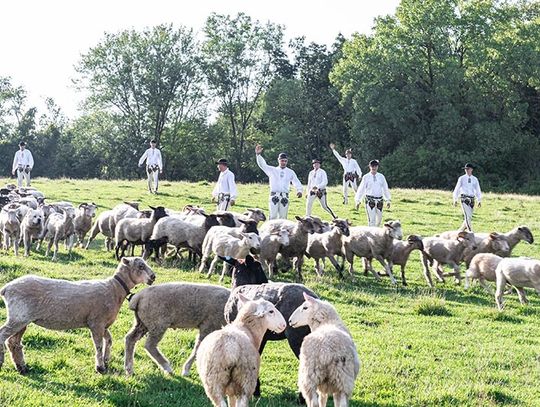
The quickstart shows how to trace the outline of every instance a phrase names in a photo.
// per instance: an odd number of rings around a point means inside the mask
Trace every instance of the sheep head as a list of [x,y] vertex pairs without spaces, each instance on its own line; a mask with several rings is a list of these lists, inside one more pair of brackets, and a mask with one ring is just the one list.
[[139,257],[123,257],[121,260],[117,271],[120,273],[125,273],[134,286],[141,283],[145,283],[148,285],[152,285],[155,280],[155,274],[143,258]]

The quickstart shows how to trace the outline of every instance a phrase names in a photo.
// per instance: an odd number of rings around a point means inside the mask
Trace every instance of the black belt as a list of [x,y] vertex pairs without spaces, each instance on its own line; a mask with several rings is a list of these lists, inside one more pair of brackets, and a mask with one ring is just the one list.
[[277,195],[281,196],[285,195],[287,198],[289,195],[289,193],[287,192],[270,192],[270,195],[273,196]]
[[148,165],[147,168],[147,170],[154,172],[155,172],[159,171],[159,166],[157,165]]
[[366,199],[379,200],[383,199],[383,197],[381,196],[377,197],[368,195],[366,195]]

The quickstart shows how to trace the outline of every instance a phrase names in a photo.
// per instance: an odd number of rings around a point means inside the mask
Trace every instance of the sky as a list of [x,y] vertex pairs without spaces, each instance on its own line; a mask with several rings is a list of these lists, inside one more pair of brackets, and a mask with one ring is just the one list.
[[95,0],[91,1],[45,0],[16,0],[2,3],[2,20],[0,24],[0,76],[10,76],[14,85],[25,87],[29,97],[29,104],[42,109],[44,97],[52,97],[67,116],[72,118],[78,115],[77,107],[83,96],[71,85],[75,74],[74,67],[85,52],[101,40],[105,32],[115,33],[127,29],[141,29],[164,23],[172,23],[200,30],[209,14],[213,12],[232,15],[243,12],[262,22],[269,21],[284,25],[287,39],[305,35],[306,40],[331,45],[339,32],[348,38],[353,32],[369,33],[377,16],[394,13],[400,0],[337,0],[331,1],[309,0],[205,0],[185,1],[159,0]]

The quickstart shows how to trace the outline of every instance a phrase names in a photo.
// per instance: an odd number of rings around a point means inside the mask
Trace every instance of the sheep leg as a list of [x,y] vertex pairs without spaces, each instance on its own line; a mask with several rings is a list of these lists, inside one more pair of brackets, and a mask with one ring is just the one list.
[[315,386],[313,386],[308,389],[304,389],[303,394],[306,400],[306,403],[308,407],[319,407],[319,399],[317,391]]
[[11,355],[12,360],[17,369],[20,374],[27,374],[27,369],[26,364],[24,359],[23,348],[21,341],[23,335],[26,329],[26,325],[24,328],[14,335],[11,336],[7,341],[7,345]]
[[429,287],[433,288],[434,287],[429,268],[428,259],[427,255],[426,254],[422,252],[421,257],[423,268],[424,276],[429,286]]
[[322,269],[321,271],[320,259],[316,258],[318,259],[315,259],[315,270],[318,276],[321,277],[322,277],[323,273]]
[[144,325],[137,319],[136,323],[128,333],[125,338],[125,349],[124,368],[128,376],[133,374],[133,370],[134,356],[135,345],[148,331],[145,325]]
[[445,283],[443,270],[441,265],[438,261],[434,261],[433,264],[433,269],[438,280],[439,281],[443,283]]
[[481,277],[478,279],[480,284],[488,293],[489,294],[493,295],[495,292],[491,286],[487,284],[486,280],[482,277]]
[[454,272],[455,280],[456,284],[460,284],[461,280],[460,268],[458,264],[457,263],[453,263],[451,264],[454,270]]
[[329,255],[328,258],[331,263],[339,273],[339,276],[342,280],[343,276],[342,269],[339,264],[336,260],[333,255]]
[[[208,256],[206,253],[202,256],[200,265],[199,270],[200,273],[203,273],[206,267]],[[193,252],[190,252],[190,257],[192,253]],[[195,262],[195,258],[193,261]]]
[[273,275],[274,261],[270,260],[272,261],[265,261],[265,263],[267,267],[268,272],[268,276],[269,278],[273,278]]
[[92,229],[89,236],[85,249],[88,250],[90,244],[100,232],[98,224],[97,225],[97,221],[92,228]]
[[381,278],[377,272],[376,272],[372,266],[372,262],[364,262],[365,267],[366,265],[369,266],[369,271],[371,271],[371,272],[377,281],[380,281],[381,279]]
[[212,261],[210,265],[209,270],[207,274],[207,278],[210,278],[213,272],[214,272],[215,266],[218,260],[218,256],[216,255]]
[[50,250],[54,242],[52,238],[51,238],[48,243],[48,244],[45,255],[47,257],[49,256]]
[[4,362],[4,352],[5,354],[4,344],[8,338],[22,331],[24,332],[24,330],[29,323],[26,321],[18,321],[14,320],[8,316],[8,318],[4,325],[0,329],[0,369]]
[[103,343],[104,345],[104,363],[106,369],[110,360],[111,355],[112,341],[112,336],[109,330],[107,329],[106,328],[104,335]]
[[145,349],[150,356],[165,372],[169,374],[173,374],[173,371],[170,365],[170,363],[165,357],[159,350],[157,346],[163,337],[165,333],[166,329],[150,331],[146,340],[145,345]]
[[[327,402],[328,398],[328,394],[327,394],[320,391],[318,393],[319,399],[319,403],[320,407],[326,407]],[[334,404],[336,404],[336,400],[334,397]]]
[[302,271],[303,259],[303,255],[299,255],[301,256],[296,257],[294,266],[296,270],[297,274],[297,282],[301,283],[303,282]]
[[94,344],[96,354],[95,355],[95,368],[96,372],[103,374],[106,370],[103,357],[103,341],[105,329],[102,327],[90,327],[91,334]]
[[401,266],[401,274],[402,284],[403,286],[407,286],[407,284],[405,276],[405,265],[401,265],[400,268]]
[[[248,396],[244,394],[236,401],[236,407],[248,407],[249,405],[249,398]],[[230,404],[231,407],[234,404]]]
[[495,298],[497,306],[499,311],[502,311],[504,306],[503,301],[503,297],[504,289],[506,285],[506,279],[503,275],[499,275],[497,272],[497,278],[496,289]]
[[516,290],[519,298],[520,303],[523,305],[527,305],[528,303],[528,299],[527,299],[525,291],[523,287],[515,287]]
[[[221,275],[219,281],[220,282],[222,282],[224,278],[227,273],[229,264],[225,262],[223,262],[223,266]],[[217,255],[216,258],[217,260]]]
[[347,395],[344,393],[335,393],[333,394],[334,406],[337,407],[346,407],[348,406],[348,402]]
[[[386,263],[383,257],[381,256],[377,256],[374,258],[376,258],[386,271],[386,272],[390,278],[393,285],[397,285],[397,282],[392,272],[392,263],[390,262]],[[377,274],[372,268],[373,273],[378,276],[378,272]]]
[[206,331],[200,330],[198,334],[197,335],[194,346],[191,353],[189,357],[184,364],[182,370],[182,376],[188,376],[192,365],[195,360],[197,351],[201,342],[212,330]]
[[364,257],[363,260],[364,272],[364,276],[368,276],[368,273],[371,269],[372,271],[372,259],[369,259]]
[[54,241],[54,250],[52,260],[55,261],[57,260],[57,256],[59,243],[59,238],[58,234],[55,234]]
[[18,256],[19,242],[19,236],[15,236],[14,243],[13,241],[14,249],[15,256]]

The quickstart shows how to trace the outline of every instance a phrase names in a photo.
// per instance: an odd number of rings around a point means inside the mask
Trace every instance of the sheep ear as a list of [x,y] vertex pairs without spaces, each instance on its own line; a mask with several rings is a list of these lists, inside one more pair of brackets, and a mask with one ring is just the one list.
[[303,220],[304,219],[299,216],[297,215],[296,214],[295,219],[299,221]]
[[500,235],[496,232],[492,232],[489,234],[489,238],[493,240],[496,240],[499,236]]
[[254,314],[255,316],[260,317],[264,316],[266,311],[267,306],[266,308],[265,304],[261,303],[259,304],[257,304],[257,308]]
[[384,227],[386,227],[390,229],[394,229],[393,225],[392,225],[389,223],[384,223]]
[[315,298],[309,295],[305,292],[303,292],[303,294],[304,300],[310,303],[311,303],[315,302]]
[[85,203],[81,203],[78,207],[80,209],[87,206],[86,205]]
[[151,206],[148,207],[154,211],[156,210],[156,208]]
[[242,293],[238,293],[238,297],[237,295],[238,301],[238,309],[242,308],[246,303],[250,301],[249,299],[245,297]]
[[346,223],[350,226],[352,225],[352,222],[350,220],[346,219]]
[[241,219],[238,219],[239,222],[244,224],[248,223],[247,222]]
[[121,263],[126,266],[130,264],[130,260],[128,258],[124,257],[121,259]]

